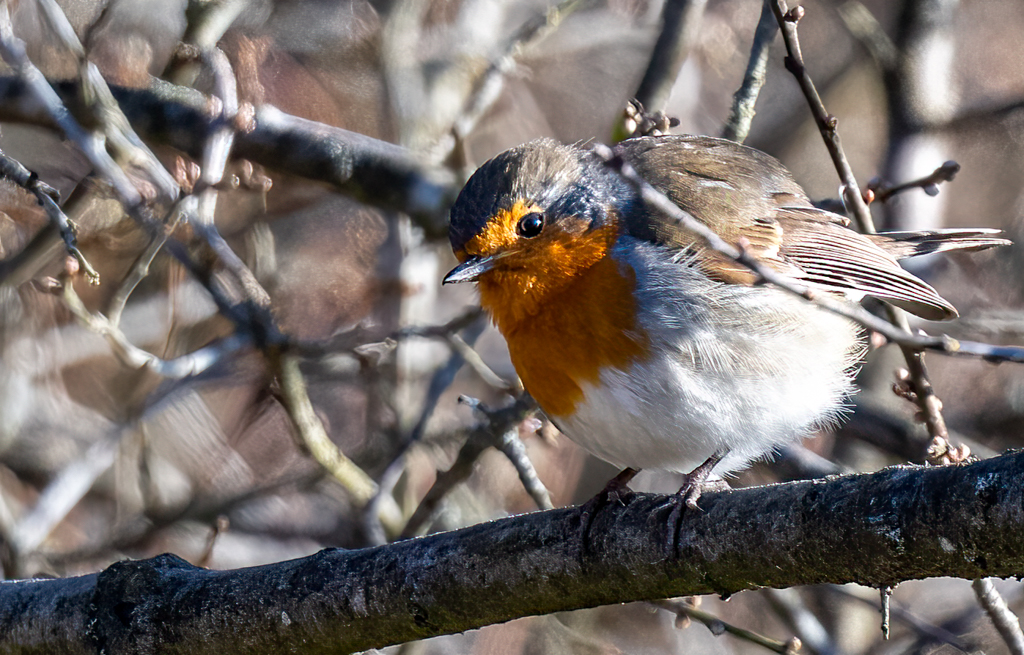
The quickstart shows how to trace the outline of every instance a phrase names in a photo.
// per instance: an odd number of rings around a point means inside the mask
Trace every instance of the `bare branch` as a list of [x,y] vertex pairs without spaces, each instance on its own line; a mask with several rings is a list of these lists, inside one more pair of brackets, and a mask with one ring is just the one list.
[[846,27],[849,31],[867,50],[881,70],[890,71],[895,68],[899,55],[898,51],[895,45],[867,7],[857,0],[849,0],[838,7],[838,12]]
[[539,509],[545,510],[554,508],[549,491],[540,479],[532,462],[529,458],[524,445],[518,434],[518,427],[505,431],[496,447],[510,460],[516,470],[520,480],[527,492],[534,501]]
[[[272,169],[331,184],[340,191],[376,206],[408,213],[430,237],[444,236],[447,229],[447,210],[460,190],[451,171],[427,164],[407,149],[364,135],[286,114],[268,104],[255,109],[255,117],[248,129],[235,135],[234,154]],[[206,135],[220,123],[220,117],[209,115],[210,98],[195,90],[170,84],[154,78],[148,90],[113,86],[111,91],[136,130],[147,139],[170,145],[195,157],[201,156],[206,144]],[[0,77],[0,119],[52,126],[58,125],[52,116],[25,102],[28,88],[16,78]],[[54,87],[63,97],[70,97],[75,91],[70,83],[55,83]]]
[[13,549],[19,556],[36,551],[53,530],[86,494],[100,476],[113,465],[121,436],[120,431],[118,434],[101,439],[95,443],[78,458],[65,467],[45,488],[30,511],[26,512],[11,530],[10,536]]
[[125,365],[137,369],[146,368],[164,377],[171,379],[181,379],[200,374],[218,362],[223,361],[228,355],[253,344],[251,339],[238,332],[232,334],[195,351],[172,360],[164,360],[131,344],[121,330],[102,314],[97,314],[88,310],[75,291],[71,280],[65,280],[63,287],[65,301],[69,309],[86,327],[102,336],[108,341],[115,356]]
[[[804,14],[804,8],[799,6],[787,11],[785,0],[771,0],[772,8],[783,35],[788,54],[785,60],[786,67],[798,81],[829,152],[842,183],[842,196],[847,210],[851,212],[860,231],[867,234],[875,234],[876,230],[870,211],[843,150],[837,128],[838,120],[827,112],[804,64],[798,37],[798,23]],[[948,432],[941,410],[941,402],[937,397],[929,380],[921,348],[916,348],[906,343],[900,343],[917,396],[917,402],[924,416],[925,423],[933,439],[948,441]],[[886,311],[892,323],[905,333],[910,331],[909,322],[905,313],[899,308],[886,304]]]
[[[672,505],[664,495],[636,494],[604,506],[591,517],[590,539],[583,543],[583,513],[579,507],[537,512],[381,547],[358,550],[328,549],[310,557],[233,571],[206,571],[167,554],[150,560],[119,562],[101,573],[68,579],[9,582],[0,587],[0,650],[31,643],[51,652],[81,652],[85,629],[111,652],[172,649],[197,655],[288,650],[296,653],[351,652],[466,630],[519,617],[612,603],[805,584],[853,582],[878,587],[931,576],[985,577],[1021,575],[1024,562],[1019,536],[1024,527],[1024,454],[1015,453],[973,464],[954,467],[892,467],[878,472],[703,495],[701,512],[686,512],[678,535],[664,530]],[[245,630],[223,630],[224,625],[246,626]]]
[[828,113],[806,68],[800,48],[797,25],[805,13],[801,5],[787,10],[785,0],[769,0],[784,39],[788,54],[785,60],[785,66],[796,78],[808,102],[813,117],[817,125],[843,185],[842,196],[847,208],[852,214],[861,232],[871,234],[875,232],[869,209],[862,196],[855,176],[842,148],[841,141],[837,130],[838,119]]
[[508,40],[501,54],[491,62],[475,82],[470,96],[466,101],[461,114],[455,121],[452,128],[453,138],[444,140],[435,147],[431,160],[438,161],[445,159],[472,130],[500,96],[506,75],[513,70],[523,52],[542,41],[561,25],[564,20],[590,0],[564,0],[523,23]]
[[716,636],[727,633],[781,655],[794,655],[800,651],[801,644],[799,639],[794,637],[786,642],[781,642],[731,624],[707,612],[701,610],[684,600],[660,600],[651,604],[676,614],[677,619],[693,619],[705,625],[712,634]]
[[761,88],[765,82],[769,49],[776,35],[778,28],[769,0],[764,0],[761,12],[754,36],[750,55],[741,86],[734,95],[729,118],[723,128],[722,137],[740,143],[744,142],[749,132],[755,113],[755,106]]
[[1008,607],[1005,601],[996,589],[990,578],[978,578],[973,581],[972,586],[980,603],[984,608],[1013,655],[1024,655],[1024,632],[1022,632],[1019,620]]
[[667,0],[664,4],[662,16],[662,28],[651,55],[650,61],[634,97],[650,112],[664,111],[681,68],[697,35],[706,4],[706,0]]
[[129,210],[138,208],[144,199],[125,173],[105,150],[102,138],[83,129],[66,108],[60,98],[38,69],[27,57],[24,42],[14,35],[7,3],[0,3],[0,52],[5,62],[12,67],[26,86],[30,94],[41,106],[46,115],[56,124],[66,137],[78,146],[90,162],[111,185]]
[[[100,276],[77,247],[76,227],[58,206],[59,196],[57,191],[42,181],[32,172],[0,150],[0,175],[11,180],[34,195],[50,219],[51,223],[59,232],[68,253],[73,256],[92,284],[99,284]],[[8,274],[13,272],[14,268],[0,272],[0,283],[4,282]]]
[[276,356],[272,354],[270,359],[275,375],[280,381],[284,404],[303,442],[316,460],[342,484],[357,505],[363,506],[376,494],[377,486],[369,476],[342,453],[340,449],[331,440],[315,412],[309,397],[305,382],[299,367],[299,360],[295,355],[280,354]]
[[932,196],[939,195],[939,183],[952,181],[961,168],[957,162],[950,160],[945,162],[928,175],[911,181],[897,184],[889,184],[877,177],[869,183],[867,189],[873,192],[876,201],[885,202],[894,195],[913,188],[921,188],[927,195]]
[[468,432],[467,437],[457,456],[456,460],[448,470],[438,475],[434,483],[404,528],[400,537],[404,539],[414,536],[428,520],[450,490],[470,476],[475,462],[486,449],[495,445],[500,437],[538,409],[536,402],[527,394],[521,394],[510,406],[488,412],[487,419]]

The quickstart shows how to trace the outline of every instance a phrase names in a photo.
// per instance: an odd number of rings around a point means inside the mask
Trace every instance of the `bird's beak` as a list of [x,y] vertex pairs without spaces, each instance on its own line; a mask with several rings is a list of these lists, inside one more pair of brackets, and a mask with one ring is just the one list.
[[492,255],[483,257],[475,256],[468,259],[451,270],[443,279],[442,284],[456,283],[476,281],[483,273],[493,269],[499,257]]

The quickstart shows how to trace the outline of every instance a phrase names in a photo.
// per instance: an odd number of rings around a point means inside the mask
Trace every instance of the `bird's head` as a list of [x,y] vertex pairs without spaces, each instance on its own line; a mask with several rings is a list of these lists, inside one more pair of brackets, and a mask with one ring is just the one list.
[[619,235],[619,210],[628,194],[624,184],[585,150],[542,139],[513,148],[485,163],[473,174],[451,209],[449,234],[454,253],[461,263],[445,276],[444,283],[479,281],[482,303],[500,321],[498,310],[521,315],[535,314],[546,299],[566,289],[574,278],[605,257]]

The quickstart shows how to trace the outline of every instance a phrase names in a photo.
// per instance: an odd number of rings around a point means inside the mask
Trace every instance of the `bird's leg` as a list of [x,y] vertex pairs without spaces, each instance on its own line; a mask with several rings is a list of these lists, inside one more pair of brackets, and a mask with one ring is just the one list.
[[699,510],[697,502],[704,491],[724,491],[730,489],[728,483],[723,479],[709,480],[713,469],[728,453],[728,449],[723,449],[716,452],[692,471],[684,476],[684,482],[678,491],[676,495],[681,497],[687,507],[694,510]]
[[596,495],[590,502],[597,499],[602,498],[605,503],[617,501],[633,493],[628,485],[632,480],[639,473],[639,469],[629,468],[625,468],[607,483],[603,490]]
[[728,449],[723,449],[716,452],[692,471],[684,475],[684,483],[676,493],[669,498],[673,508],[667,520],[668,536],[666,543],[668,551],[667,555],[671,557],[676,553],[678,547],[682,516],[685,508],[693,510],[700,510],[697,502],[704,491],[724,491],[730,488],[725,480],[709,480],[712,470],[728,453]]
[[639,469],[625,468],[607,483],[605,487],[593,497],[581,506],[580,542],[585,549],[590,528],[594,518],[599,510],[612,503],[620,501],[633,493],[627,484],[639,473]]

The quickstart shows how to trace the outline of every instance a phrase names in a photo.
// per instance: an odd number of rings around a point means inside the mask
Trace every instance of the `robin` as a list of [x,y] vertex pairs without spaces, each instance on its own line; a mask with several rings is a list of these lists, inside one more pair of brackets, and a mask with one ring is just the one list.
[[[687,480],[680,492],[692,507],[703,489],[721,485],[720,478],[840,418],[855,369],[865,350],[859,326],[775,287],[756,285],[752,271],[703,247],[694,236],[646,205],[635,188],[588,150],[543,139],[512,148],[485,163],[472,175],[450,211],[450,242],[460,263],[444,279],[444,283],[477,281],[481,302],[506,340],[512,361],[526,389],[561,431],[592,454],[625,469],[617,480],[624,484],[641,468],[684,472]],[[938,230],[864,235],[848,228],[844,217],[814,207],[790,173],[772,156],[727,140],[699,135],[632,138],[618,145],[615,152],[678,205],[731,243],[741,243],[759,261],[809,286],[857,301],[867,296],[882,299],[930,321],[956,318],[956,309],[925,282],[898,266],[897,259],[955,249],[980,249],[1008,243],[994,230]]]

